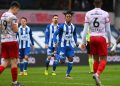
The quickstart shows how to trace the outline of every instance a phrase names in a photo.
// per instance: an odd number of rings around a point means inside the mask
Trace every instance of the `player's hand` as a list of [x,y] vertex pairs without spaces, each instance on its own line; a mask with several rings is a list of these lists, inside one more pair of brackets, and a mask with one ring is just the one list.
[[45,48],[48,48],[48,44],[45,44]]
[[108,49],[110,47],[111,43],[112,42],[108,42],[107,45]]
[[83,43],[80,47],[83,52],[86,48],[86,45],[84,44]]

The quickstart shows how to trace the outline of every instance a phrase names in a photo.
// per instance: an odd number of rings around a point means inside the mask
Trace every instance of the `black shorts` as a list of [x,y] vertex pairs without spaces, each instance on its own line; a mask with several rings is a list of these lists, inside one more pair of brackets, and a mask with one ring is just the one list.
[[86,45],[87,53],[90,54],[90,42],[88,40]]

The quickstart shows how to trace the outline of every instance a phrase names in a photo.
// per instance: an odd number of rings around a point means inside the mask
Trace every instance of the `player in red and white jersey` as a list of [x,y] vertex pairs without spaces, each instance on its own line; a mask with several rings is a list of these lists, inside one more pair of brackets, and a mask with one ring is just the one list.
[[17,60],[19,53],[18,43],[16,37],[16,33],[18,30],[18,26],[17,17],[15,16],[18,12],[20,7],[20,4],[17,2],[15,1],[11,3],[10,8],[8,11],[2,14],[0,22],[1,38],[1,57],[4,58],[4,59],[1,65],[0,66],[0,73],[2,73],[7,66],[11,63],[11,68],[12,82],[12,86],[24,86],[22,85],[18,82],[17,81],[18,72],[17,69]]
[[85,17],[85,21],[83,35],[81,48],[84,50],[85,49],[86,37],[88,30],[88,26],[90,29],[90,54],[93,55],[94,59],[94,63],[93,65],[94,71],[93,78],[95,79],[96,83],[97,86],[102,86],[100,79],[100,76],[104,69],[105,69],[107,56],[107,40],[108,38],[108,43],[110,46],[111,38],[110,23],[109,16],[108,12],[105,11],[101,9],[102,4],[102,0],[94,0],[94,2],[95,8],[92,10],[87,12]]

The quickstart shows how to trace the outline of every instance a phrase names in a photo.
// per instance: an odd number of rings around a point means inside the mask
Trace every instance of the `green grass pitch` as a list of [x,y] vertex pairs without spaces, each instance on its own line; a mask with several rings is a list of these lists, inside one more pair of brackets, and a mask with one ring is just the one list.
[[[50,68],[49,73],[49,75],[47,76],[44,75],[44,67],[38,67],[30,68],[29,66],[28,71],[28,76],[18,76],[18,80],[22,83],[25,85],[23,86],[95,86],[95,83],[93,79],[92,78],[92,74],[87,73],[89,72],[89,67],[87,66],[74,66],[72,71],[71,74],[71,76],[74,78],[71,80],[65,79],[65,75],[66,67],[64,66],[59,66],[56,71],[57,75],[56,76],[52,76],[51,74],[52,68]],[[120,65],[107,65],[107,66],[104,72],[101,76],[101,79],[103,86],[120,86]],[[6,69],[2,75],[0,75],[0,86],[11,86],[11,80],[10,69],[8,69],[10,68]]]

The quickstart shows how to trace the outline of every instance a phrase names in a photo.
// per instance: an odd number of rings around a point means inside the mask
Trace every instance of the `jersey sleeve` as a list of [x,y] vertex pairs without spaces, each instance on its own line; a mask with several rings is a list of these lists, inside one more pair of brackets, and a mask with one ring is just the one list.
[[85,23],[89,23],[89,20],[88,13],[86,13],[85,18]]
[[60,25],[59,27],[55,32],[53,36],[53,42],[56,43],[57,43],[57,35],[62,33],[63,31],[63,25]]
[[75,28],[73,34],[74,40],[77,45],[77,38],[76,27]]
[[110,23],[110,18],[108,13],[106,13],[105,23]]
[[45,32],[45,44],[48,44],[49,42],[49,26],[47,26]]
[[29,33],[30,35],[31,44],[34,45],[34,42],[32,34],[32,31],[31,28]]
[[16,16],[12,16],[12,24],[18,24],[18,21]]

